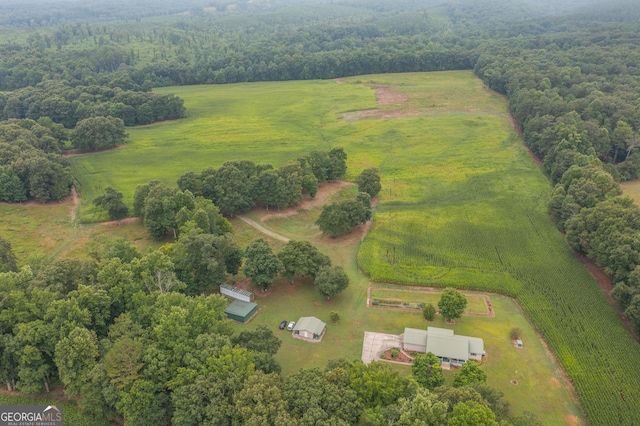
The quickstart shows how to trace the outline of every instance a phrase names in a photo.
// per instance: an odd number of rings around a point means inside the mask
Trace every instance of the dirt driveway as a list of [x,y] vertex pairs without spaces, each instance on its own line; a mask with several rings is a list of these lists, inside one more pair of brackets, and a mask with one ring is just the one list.
[[362,360],[365,364],[369,364],[373,361],[379,359],[380,353],[395,347],[402,348],[403,339],[403,335],[394,335],[370,332],[365,331],[362,353]]

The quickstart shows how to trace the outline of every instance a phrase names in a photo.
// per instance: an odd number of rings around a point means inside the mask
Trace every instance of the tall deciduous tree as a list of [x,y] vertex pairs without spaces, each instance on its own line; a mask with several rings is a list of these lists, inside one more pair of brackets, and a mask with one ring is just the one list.
[[273,252],[268,243],[263,239],[259,239],[252,242],[246,249],[246,258],[244,267],[244,271],[247,276],[252,278],[253,284],[265,290],[271,285],[278,274],[283,268],[282,262]]
[[87,118],[78,122],[71,138],[74,146],[79,149],[86,151],[92,151],[114,147],[123,143],[128,136],[124,129],[124,123],[121,118],[99,116]]
[[7,240],[0,236],[0,272],[18,272],[16,257],[12,249],[11,243]]
[[442,368],[439,359],[433,353],[429,352],[425,354],[417,354],[415,355],[412,367],[412,373],[417,382],[426,388],[432,390],[439,386],[443,385],[445,380]]
[[369,168],[364,170],[363,170],[361,174],[357,177],[356,182],[358,186],[358,191],[366,193],[372,198],[376,196],[380,192],[381,188],[380,178],[379,173],[377,168]]
[[347,288],[349,284],[349,279],[343,268],[339,266],[329,267],[331,266],[325,266],[320,269],[317,274],[315,280],[318,292],[328,300],[332,297],[338,294]]
[[114,220],[118,220],[127,217],[128,213],[128,208],[122,200],[123,198],[123,194],[110,187],[107,187],[104,194],[95,198],[93,204],[107,211],[109,219]]
[[284,273],[290,278],[292,283],[296,275],[302,276],[309,275],[315,278],[320,268],[326,266],[332,265],[329,257],[319,252],[312,244],[307,241],[296,241],[292,240],[287,242],[278,256],[282,263],[284,268]]
[[461,317],[463,312],[467,305],[467,298],[459,291],[452,288],[446,288],[441,294],[438,306],[440,313],[447,322]]
[[483,383],[487,381],[487,376],[485,372],[479,367],[478,363],[472,360],[469,360],[463,364],[459,371],[454,375],[454,381],[453,383],[454,387],[459,387],[469,385],[475,383]]
[[448,421],[448,426],[467,426],[471,425],[478,426],[498,426],[499,424],[496,420],[495,414],[487,406],[474,401],[461,402],[455,406],[451,415]]
[[98,342],[95,332],[82,327],[73,329],[67,338],[62,339],[56,346],[54,359],[59,373],[60,378],[65,387],[65,393],[70,396],[77,395],[88,379],[89,373],[95,366],[98,355]]

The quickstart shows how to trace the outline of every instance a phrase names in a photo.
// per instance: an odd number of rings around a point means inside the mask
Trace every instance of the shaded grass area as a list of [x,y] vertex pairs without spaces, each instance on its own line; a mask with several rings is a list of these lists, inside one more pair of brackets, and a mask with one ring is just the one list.
[[640,205],[640,180],[629,181],[620,183],[620,186],[623,192],[623,194],[631,197],[637,205]]

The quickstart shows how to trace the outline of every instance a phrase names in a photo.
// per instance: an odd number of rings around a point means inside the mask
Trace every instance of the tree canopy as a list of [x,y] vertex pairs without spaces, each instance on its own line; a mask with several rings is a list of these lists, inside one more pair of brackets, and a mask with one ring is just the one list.
[[467,298],[459,291],[452,288],[447,288],[442,291],[438,304],[439,312],[447,322],[461,317],[467,305]]

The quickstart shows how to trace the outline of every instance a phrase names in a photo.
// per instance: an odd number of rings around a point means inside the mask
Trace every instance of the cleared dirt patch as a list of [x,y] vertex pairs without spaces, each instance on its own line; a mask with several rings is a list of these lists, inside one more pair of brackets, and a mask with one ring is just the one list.
[[376,99],[378,105],[383,105],[398,104],[403,103],[408,99],[407,95],[398,92],[394,92],[390,86],[378,85],[369,86],[376,91]]

